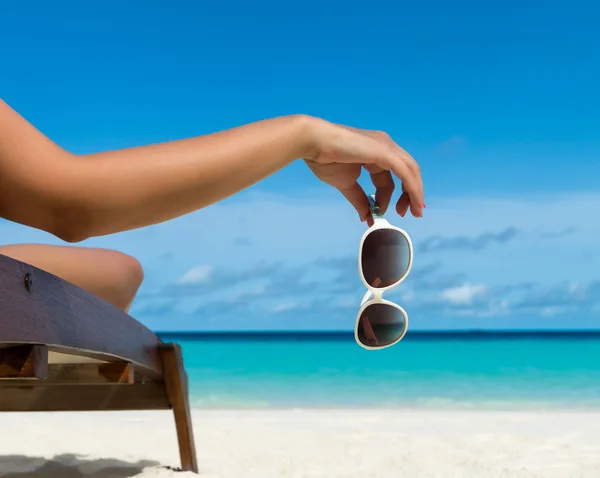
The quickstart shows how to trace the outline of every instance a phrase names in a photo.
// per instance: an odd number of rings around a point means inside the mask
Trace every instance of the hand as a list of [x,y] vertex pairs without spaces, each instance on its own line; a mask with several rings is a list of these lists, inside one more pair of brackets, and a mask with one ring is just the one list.
[[376,189],[376,200],[382,211],[387,211],[395,186],[392,173],[402,181],[402,194],[396,205],[396,211],[403,217],[409,208],[413,217],[422,217],[422,210],[425,206],[423,200],[423,185],[419,167],[416,161],[384,132],[365,130],[339,125],[316,119],[313,130],[314,150],[303,158],[309,167],[320,180],[338,189],[356,209],[362,222],[373,223],[366,194],[357,181],[363,167],[370,173],[371,179]]

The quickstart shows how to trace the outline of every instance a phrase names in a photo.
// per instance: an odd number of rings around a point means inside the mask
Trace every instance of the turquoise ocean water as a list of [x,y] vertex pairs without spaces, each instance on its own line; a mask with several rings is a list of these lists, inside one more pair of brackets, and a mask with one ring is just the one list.
[[389,407],[508,408],[600,408],[600,332],[522,333],[424,333],[412,332],[396,347],[376,352],[365,351],[356,344],[352,334],[340,333],[158,334],[166,341],[175,341],[181,344],[189,377],[192,406],[208,408],[256,408]]

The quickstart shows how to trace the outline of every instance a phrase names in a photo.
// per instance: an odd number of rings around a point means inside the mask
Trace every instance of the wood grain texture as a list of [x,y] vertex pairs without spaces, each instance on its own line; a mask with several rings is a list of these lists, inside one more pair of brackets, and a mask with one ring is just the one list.
[[191,471],[198,474],[198,467],[193,428],[189,403],[188,381],[183,362],[183,358],[181,348],[178,344],[172,343],[161,345],[159,349],[163,362],[163,367],[165,374],[165,382],[168,399],[173,410],[178,438],[181,462],[183,471]]
[[[189,402],[187,375],[184,368],[182,352],[179,344],[163,344],[157,336],[144,326],[117,308],[80,288],[46,272],[0,254],[0,375],[11,380],[0,380],[0,411],[20,412],[51,411],[154,410],[173,409],[179,445],[182,470],[198,473],[198,467]],[[105,363],[48,363],[48,351],[94,358]]]
[[[116,363],[98,364],[91,363],[73,364],[49,364],[47,370],[46,376],[43,380],[45,384],[117,384],[128,385],[136,383],[133,364],[114,362]],[[30,384],[33,377],[28,376],[12,377],[12,383],[21,383]],[[145,383],[151,381],[142,376],[138,376],[137,383]]]
[[114,363],[100,364],[97,369],[98,375],[110,383],[130,384],[134,384],[134,367],[132,363],[118,362],[112,362]]
[[[28,264],[0,255],[0,344],[18,345],[23,344],[46,344],[53,350],[67,349],[71,353],[78,353],[95,357],[107,356],[111,360],[131,362],[138,368],[156,376],[162,375],[162,363],[158,351],[160,340],[152,331],[113,305],[68,282]],[[29,276],[30,286],[26,287],[25,275]]]
[[45,379],[48,374],[48,350],[46,346],[40,345],[23,345],[0,348],[0,379]]
[[41,381],[30,385],[6,385],[0,386],[0,411],[20,412],[51,411],[106,411],[129,410],[166,410],[170,408],[164,384],[152,383],[128,385],[114,384],[79,385],[47,384]]

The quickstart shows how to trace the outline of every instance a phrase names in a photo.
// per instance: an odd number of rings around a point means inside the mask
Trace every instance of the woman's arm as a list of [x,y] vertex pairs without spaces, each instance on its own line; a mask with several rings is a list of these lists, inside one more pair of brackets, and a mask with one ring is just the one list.
[[142,147],[82,156],[73,155],[55,145],[0,99],[0,216],[27,225],[49,232],[68,242],[75,242],[94,236],[103,235],[157,223],[185,214],[221,200],[257,182],[302,156],[310,150],[309,118],[301,115],[275,118],[196,138]]
[[395,188],[391,172],[403,181],[403,192],[396,206],[397,213],[404,215],[409,207],[414,216],[421,217],[423,206],[423,186],[419,168],[415,160],[384,133],[358,130],[303,115],[279,117],[200,137],[141,147],[81,156],[71,154],[56,145],[0,100],[0,217],[49,232],[68,242],[80,241],[90,237],[109,234],[154,224],[194,211],[241,191],[299,158],[305,158],[318,178],[338,189],[353,204],[362,220],[372,224],[367,197],[357,181],[364,166],[370,172],[379,205],[385,211]]

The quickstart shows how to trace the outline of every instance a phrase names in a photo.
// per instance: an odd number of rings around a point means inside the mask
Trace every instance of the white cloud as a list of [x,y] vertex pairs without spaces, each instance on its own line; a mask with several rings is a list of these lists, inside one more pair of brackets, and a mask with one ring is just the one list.
[[357,294],[357,296],[346,296],[339,298],[339,299],[336,304],[341,307],[347,308],[354,307],[358,310],[360,302],[360,298]]
[[400,294],[400,299],[401,301],[410,302],[414,300],[415,300],[416,296],[415,292],[412,290],[405,290]]
[[543,307],[540,311],[540,315],[544,317],[552,317],[558,315],[563,314],[567,311],[566,307],[549,306],[547,307]]
[[441,296],[448,302],[454,305],[470,305],[474,299],[484,294],[487,290],[486,286],[482,284],[474,284],[466,283],[460,286],[446,289],[442,291]]
[[177,280],[177,284],[193,285],[206,283],[210,280],[214,270],[213,266],[206,265],[202,265],[191,269],[182,276]]
[[274,313],[279,313],[287,311],[292,310],[298,307],[298,303],[294,301],[289,301],[291,302],[286,302],[276,305],[269,310]]
[[[349,309],[356,288],[356,303],[360,302],[362,291],[355,264],[339,270],[339,275],[349,283],[343,291],[335,290],[340,279],[324,277],[316,261],[355,259],[365,225],[358,222],[355,210],[335,191],[324,186],[301,197],[245,192],[213,206],[171,221],[142,229],[85,241],[81,246],[117,249],[138,258],[147,272],[140,293],[150,298],[157,291],[179,284],[169,304],[176,302],[176,310],[188,310],[187,304],[204,296],[204,291],[194,299],[187,297],[188,291],[210,289],[211,281],[219,281],[222,295],[251,306],[268,295],[278,268],[303,276],[303,281],[283,282],[284,295],[276,297],[281,312],[278,321],[294,315],[325,328],[334,320],[331,312],[339,313],[342,321],[353,324],[355,311]],[[405,229],[417,245],[431,237],[476,239],[489,232],[500,232],[513,228],[521,232],[509,241],[478,250],[458,249],[415,252],[415,265],[417,269],[433,263],[440,265],[426,280],[411,275],[391,298],[407,308],[408,314],[420,315],[428,327],[444,326],[443,315],[474,313],[475,320],[485,315],[491,319],[485,325],[492,327],[520,314],[519,326],[531,326],[540,318],[542,308],[580,303],[587,313],[596,304],[589,304],[587,285],[600,279],[600,253],[598,247],[600,221],[591,220],[590,211],[600,210],[600,195],[564,193],[537,197],[523,194],[500,197],[428,197],[424,219],[401,218],[392,213],[387,216],[390,222]],[[34,242],[61,243],[58,239],[36,230],[6,222],[0,222],[0,236],[5,244]],[[195,328],[199,322],[162,312],[152,325],[158,328]],[[305,317],[303,301],[315,298],[332,305],[326,317]],[[141,302],[135,302],[131,313],[143,321],[145,317]],[[229,290],[227,282],[241,273],[245,277]],[[562,283],[567,294],[559,304],[556,298]],[[215,319],[220,321],[227,308],[222,307],[214,312]],[[240,237],[248,238],[244,247],[235,246]],[[536,285],[536,296],[527,289],[527,283]],[[573,321],[585,320],[581,314],[573,314]],[[295,309],[287,301],[301,303]],[[348,300],[341,300],[341,293],[348,294]],[[540,230],[553,238],[542,238]],[[257,266],[261,273],[251,273]],[[313,279],[320,285],[310,286]],[[232,318],[231,328],[238,323]],[[428,287],[419,287],[424,280]]]

